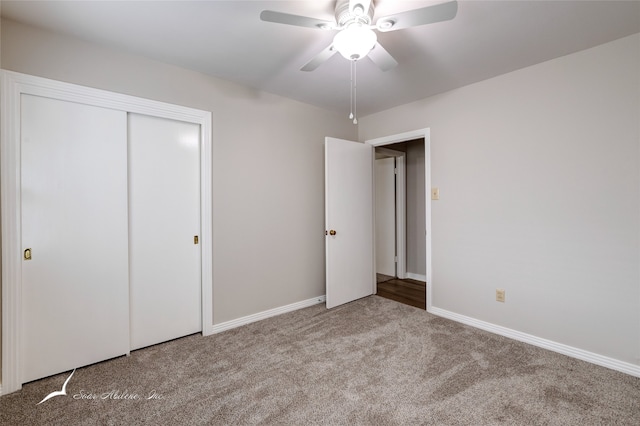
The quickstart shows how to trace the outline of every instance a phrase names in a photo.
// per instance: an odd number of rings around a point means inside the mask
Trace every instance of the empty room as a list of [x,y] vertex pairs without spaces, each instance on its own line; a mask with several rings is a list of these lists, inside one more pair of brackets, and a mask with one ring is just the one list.
[[1,220],[0,425],[103,424],[326,425],[640,424],[640,1],[455,0],[129,1],[0,1],[0,216]]

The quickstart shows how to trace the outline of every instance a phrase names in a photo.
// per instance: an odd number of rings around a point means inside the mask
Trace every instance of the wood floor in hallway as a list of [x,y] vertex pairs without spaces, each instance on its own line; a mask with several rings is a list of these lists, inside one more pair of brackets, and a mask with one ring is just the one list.
[[422,309],[426,309],[426,283],[424,282],[411,279],[402,279],[392,278],[384,281],[379,281],[377,285],[377,295],[389,299]]

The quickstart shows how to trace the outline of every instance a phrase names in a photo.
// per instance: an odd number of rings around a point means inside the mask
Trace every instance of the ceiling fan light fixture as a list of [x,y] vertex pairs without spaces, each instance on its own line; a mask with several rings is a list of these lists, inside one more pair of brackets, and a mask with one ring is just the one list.
[[338,52],[345,58],[349,60],[355,61],[365,57],[373,48],[377,41],[377,37],[374,31],[366,27],[352,25],[336,34],[334,38],[333,45]]

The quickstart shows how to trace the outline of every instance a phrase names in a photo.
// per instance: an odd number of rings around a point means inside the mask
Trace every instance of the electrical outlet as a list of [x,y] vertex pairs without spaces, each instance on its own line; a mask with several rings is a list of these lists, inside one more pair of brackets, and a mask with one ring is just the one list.
[[505,303],[505,290],[503,289],[496,289],[496,301]]

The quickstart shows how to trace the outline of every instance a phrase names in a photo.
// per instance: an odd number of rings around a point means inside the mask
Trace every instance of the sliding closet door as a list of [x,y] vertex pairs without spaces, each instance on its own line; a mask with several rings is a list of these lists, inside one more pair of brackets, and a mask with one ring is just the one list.
[[129,349],[129,326],[127,231],[127,178],[126,112],[23,94],[21,98],[21,183],[23,260],[22,265],[22,381],[26,382],[127,353]]
[[128,114],[129,156],[129,223],[131,326],[131,349],[136,349],[201,331],[201,301],[200,246],[198,242],[200,235],[200,125],[137,114]]

